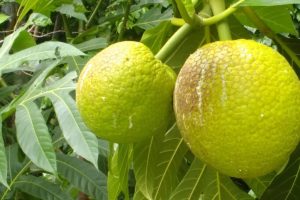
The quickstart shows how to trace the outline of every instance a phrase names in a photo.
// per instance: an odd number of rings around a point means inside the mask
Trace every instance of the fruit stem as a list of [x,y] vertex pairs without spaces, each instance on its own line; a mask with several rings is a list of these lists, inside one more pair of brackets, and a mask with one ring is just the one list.
[[165,62],[165,61],[167,58],[173,51],[178,45],[181,41],[183,41],[186,36],[193,28],[188,24],[184,24],[183,26],[179,28],[165,44],[155,56],[155,57],[163,62]]
[[299,68],[300,66],[300,60],[294,52],[285,44],[283,40],[279,37],[266,25],[264,21],[260,19],[260,18],[251,7],[245,7],[244,6],[243,11],[246,15],[261,32],[268,37],[272,39],[281,46],[281,47],[288,55]]
[[243,2],[246,0],[239,0],[239,1],[233,4],[225,10],[219,13],[220,14],[216,14],[213,16],[208,18],[200,19],[201,21],[202,19],[202,24],[206,26],[207,25],[212,25],[217,23],[218,22],[219,22],[227,17],[236,11],[238,6]]
[[127,4],[125,12],[122,23],[122,28],[121,26],[120,32],[118,37],[118,41],[121,41],[123,38],[125,32],[127,28],[127,23],[130,12],[131,4],[132,4],[132,0],[128,0],[127,3]]
[[[208,11],[206,7],[205,11],[206,9],[206,12],[203,12],[204,14],[204,16],[200,16],[200,15],[202,12],[198,15],[195,16],[196,24],[202,26],[207,26],[215,24],[221,21],[236,11],[241,3],[245,1],[246,0],[239,0],[239,1],[229,7],[225,10],[218,14],[211,17],[206,15],[205,15]],[[185,24],[185,22],[183,19],[174,17],[176,18],[171,19],[172,24],[176,26],[181,26]],[[210,10],[210,7],[209,8]]]
[[[216,24],[219,37],[220,40],[230,40],[232,39],[230,29],[228,24],[227,21],[223,20]],[[213,12],[214,15],[217,15],[223,12],[224,12],[225,8],[225,4],[224,0],[209,0],[209,3]]]

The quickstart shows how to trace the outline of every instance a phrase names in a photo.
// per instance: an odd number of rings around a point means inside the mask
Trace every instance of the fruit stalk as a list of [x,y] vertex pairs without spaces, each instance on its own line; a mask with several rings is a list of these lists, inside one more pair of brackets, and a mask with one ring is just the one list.
[[294,52],[286,45],[282,39],[275,34],[260,18],[253,10],[253,9],[249,7],[245,7],[244,6],[243,11],[246,15],[261,32],[268,37],[272,39],[278,44],[281,46],[281,47],[288,55],[299,68],[300,66],[300,60]]
[[[224,20],[216,24],[217,25],[217,29],[220,41],[221,40],[231,40],[231,34],[230,29],[228,23]],[[217,15],[221,13],[225,10],[225,4],[224,0],[209,0],[209,3],[213,12],[214,15]]]
[[186,36],[193,28],[188,24],[184,24],[183,26],[178,29],[175,33],[166,43],[155,56],[155,57],[163,62],[165,62],[167,58],[174,50],[178,45]]

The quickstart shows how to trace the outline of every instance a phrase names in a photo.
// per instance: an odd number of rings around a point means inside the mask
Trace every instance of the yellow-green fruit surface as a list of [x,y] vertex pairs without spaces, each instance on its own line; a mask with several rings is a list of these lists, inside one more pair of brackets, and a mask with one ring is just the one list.
[[172,101],[176,75],[171,68],[156,59],[150,50],[142,43],[130,41],[125,41],[113,44],[106,48],[89,60],[81,72],[76,89],[76,100],[79,111],[86,125],[98,136],[113,142],[122,143],[130,143],[142,140],[156,133],[166,130],[172,118]]
[[300,87],[298,78],[292,68],[282,55],[271,48],[250,40],[219,41],[205,45],[192,54],[186,61],[179,74],[176,82],[174,96],[174,107],[179,128],[186,142],[194,154],[206,163],[223,173],[232,177],[251,178],[266,174],[281,167],[288,159],[290,154],[295,148],[299,140],[300,110]]

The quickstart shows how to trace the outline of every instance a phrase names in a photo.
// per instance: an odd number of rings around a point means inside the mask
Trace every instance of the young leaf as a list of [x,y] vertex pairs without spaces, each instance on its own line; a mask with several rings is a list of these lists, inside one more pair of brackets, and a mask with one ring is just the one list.
[[26,102],[28,103],[21,104],[17,107],[16,116],[16,122],[17,134],[18,142],[26,155],[31,159],[34,164],[43,169],[52,173],[56,173],[57,168],[56,165],[56,158],[52,144],[51,138],[48,131],[48,128],[40,111],[35,103],[31,102]]
[[0,183],[1,183],[7,187],[8,187],[7,180],[7,160],[5,150],[4,143],[2,135],[2,121],[0,118],[1,123],[0,124]]
[[130,199],[129,198],[128,185],[128,174],[131,163],[132,151],[132,147],[131,145],[123,144],[119,144],[117,149],[114,151],[109,164],[108,181],[108,195],[109,199],[114,200],[112,199],[117,199],[120,194],[124,195],[126,200]]
[[15,187],[23,192],[27,193],[40,199],[47,200],[72,200],[72,199],[66,192],[62,191],[59,185],[50,182],[46,180],[42,177],[37,177],[29,175],[25,176],[21,176],[15,183]]
[[69,182],[80,190],[96,199],[107,199],[106,176],[100,171],[96,170],[96,168],[91,165],[83,160],[73,157],[62,154],[57,154],[57,162],[58,174],[68,180]]
[[195,199],[212,200],[216,199],[223,200],[253,200],[253,198],[246,193],[240,190],[234,184],[230,179],[230,178],[219,173],[199,160],[195,158],[189,170],[185,176],[177,187],[172,194],[170,200],[184,199],[189,200]]
[[275,177],[270,186],[266,189],[261,198],[261,200],[270,200],[268,199],[277,200],[283,200],[281,199],[289,200],[298,199],[296,198],[300,196],[300,175],[299,177],[300,169],[300,146],[298,145],[297,149],[293,152],[290,158],[289,162],[282,173]]
[[98,166],[97,162],[98,156],[98,142],[96,136],[90,132],[83,122],[77,109],[74,99],[69,95],[64,92],[61,92],[53,90],[49,90],[50,88],[47,90],[51,92],[45,95],[50,98],[52,102],[61,128],[64,136],[66,140],[77,154],[81,156],[92,163],[97,169]]
[[35,46],[16,53],[12,55],[8,55],[1,57],[0,58],[0,72],[5,73],[23,69],[32,70],[29,66],[25,66],[19,67],[26,62],[31,61],[36,61],[49,59],[54,58],[58,59],[63,57],[70,56],[77,56],[84,55],[82,52],[73,46],[65,43],[49,41],[50,42],[45,42]]

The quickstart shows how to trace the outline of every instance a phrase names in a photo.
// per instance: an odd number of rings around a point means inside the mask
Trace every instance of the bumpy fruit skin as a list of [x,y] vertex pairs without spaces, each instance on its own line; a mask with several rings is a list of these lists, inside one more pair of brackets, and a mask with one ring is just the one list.
[[295,148],[299,140],[300,98],[300,87],[298,79],[288,62],[277,52],[271,48],[250,40],[236,40],[232,41],[220,41],[205,45],[192,54],[186,61],[179,74],[176,82],[174,94],[174,107],[179,128],[186,142],[196,156],[221,172],[232,177],[251,178],[263,175],[281,167],[287,160],[290,154]]
[[158,132],[164,131],[168,126],[173,113],[172,108],[172,99],[176,76],[172,69],[155,58],[150,50],[144,45],[138,42],[124,41],[112,45],[103,50],[88,61],[81,73],[78,82],[76,90],[76,100],[79,111],[86,125],[98,136],[113,142],[122,143],[130,143],[142,140]]

